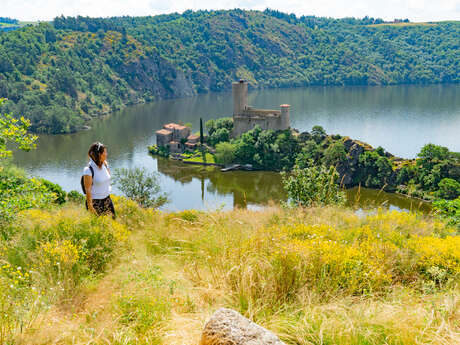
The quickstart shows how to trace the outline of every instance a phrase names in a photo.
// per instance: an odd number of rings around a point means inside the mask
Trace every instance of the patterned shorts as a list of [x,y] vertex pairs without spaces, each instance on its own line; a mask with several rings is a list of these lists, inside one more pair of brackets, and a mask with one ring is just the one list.
[[[113,203],[109,195],[108,197],[107,197],[103,199],[93,199],[92,202],[94,208],[98,216],[103,215],[107,215],[111,214],[114,219],[116,215]],[[86,201],[86,209],[88,209],[88,206]]]

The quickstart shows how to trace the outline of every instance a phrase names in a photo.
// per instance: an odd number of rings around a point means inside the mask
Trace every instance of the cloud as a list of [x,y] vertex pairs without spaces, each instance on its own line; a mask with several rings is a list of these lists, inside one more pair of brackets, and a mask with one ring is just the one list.
[[151,15],[174,12],[182,12],[188,9],[198,10],[203,9],[227,9],[238,8],[262,10],[268,7],[282,11],[299,15],[312,15],[342,18],[347,16],[362,17],[368,15],[372,17],[378,17],[388,20],[396,18],[408,18],[412,21],[460,20],[460,0],[440,0],[436,1],[428,0],[325,0],[244,0],[177,0],[173,1],[157,0],[23,0],[2,0],[2,16],[17,18],[21,20],[49,20],[62,14],[67,16],[86,15],[96,17],[103,17],[127,15],[136,16]]

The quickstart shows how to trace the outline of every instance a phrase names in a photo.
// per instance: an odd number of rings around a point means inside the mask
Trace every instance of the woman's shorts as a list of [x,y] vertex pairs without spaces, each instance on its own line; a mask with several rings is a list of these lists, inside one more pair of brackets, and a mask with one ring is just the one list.
[[[97,215],[107,215],[112,214],[112,217],[115,218],[115,211],[113,203],[109,195],[108,197],[107,197],[103,199],[92,199],[92,203]],[[87,200],[86,202],[86,207],[88,210]]]

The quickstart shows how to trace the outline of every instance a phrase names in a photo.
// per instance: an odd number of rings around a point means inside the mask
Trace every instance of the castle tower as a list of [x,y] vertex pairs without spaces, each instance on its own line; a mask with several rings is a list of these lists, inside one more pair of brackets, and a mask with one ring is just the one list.
[[242,79],[238,82],[234,82],[232,83],[233,105],[233,116],[238,115],[243,113],[243,110],[245,110],[248,104],[248,83]]
[[290,128],[290,105],[288,104],[282,104],[281,106],[280,104],[281,112],[281,116],[280,114],[281,120],[281,128],[282,130]]

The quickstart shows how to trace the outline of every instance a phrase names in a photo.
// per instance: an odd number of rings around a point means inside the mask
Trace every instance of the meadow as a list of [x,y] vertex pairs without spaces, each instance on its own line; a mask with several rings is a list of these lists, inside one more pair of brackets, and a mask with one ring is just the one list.
[[274,205],[261,211],[241,210],[199,212],[194,210],[171,213],[141,208],[127,198],[114,197],[118,219],[96,218],[86,212],[79,203],[68,203],[47,209],[34,209],[21,212],[16,221],[3,231],[0,248],[0,344],[198,344],[204,323],[220,307],[232,308],[272,331],[288,344],[345,344],[349,345],[380,344],[460,344],[460,240],[455,229],[438,220],[423,215],[375,210],[359,213],[343,207],[282,208]]

